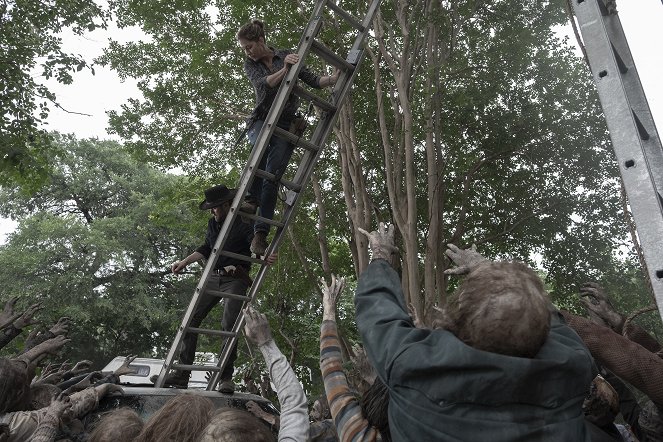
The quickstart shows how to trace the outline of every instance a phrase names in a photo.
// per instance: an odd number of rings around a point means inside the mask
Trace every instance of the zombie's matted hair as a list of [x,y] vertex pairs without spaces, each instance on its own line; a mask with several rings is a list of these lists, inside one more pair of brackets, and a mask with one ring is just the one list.
[[550,318],[553,308],[539,276],[530,268],[520,262],[486,262],[478,266],[467,276],[446,307],[446,323],[442,326],[451,331],[466,344],[481,350],[518,357],[534,357],[546,340],[550,329]]
[[265,40],[265,34],[264,23],[258,19],[254,19],[240,27],[236,35],[237,40],[241,38],[250,41],[258,41],[261,37]]
[[388,416],[389,392],[388,387],[383,383],[379,377],[376,377],[373,383],[363,395],[360,400],[360,405],[362,409],[362,413],[366,418],[370,425],[376,428],[380,433],[382,441],[387,442],[391,441]]
[[230,408],[221,408],[211,419],[211,420],[201,436],[198,442],[274,442],[277,440],[264,423],[249,412],[242,410]]
[[102,442],[133,441],[140,433],[144,426],[144,422],[136,412],[129,408],[120,408],[104,415],[96,424],[89,437],[88,442]]
[[134,442],[161,442],[165,441],[182,442],[195,442],[209,422],[214,406],[210,399],[197,395],[185,393],[170,399],[159,411],[152,415],[139,435]]

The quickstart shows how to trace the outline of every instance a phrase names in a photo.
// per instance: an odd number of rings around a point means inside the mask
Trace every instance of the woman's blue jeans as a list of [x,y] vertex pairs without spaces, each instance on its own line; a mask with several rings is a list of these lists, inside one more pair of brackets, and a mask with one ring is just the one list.
[[[260,162],[258,168],[274,175],[280,179],[286,169],[294,148],[294,145],[282,138],[273,135],[270,140],[267,149]],[[248,193],[252,197],[256,198],[259,203],[259,216],[269,219],[273,219],[278,191],[277,183],[256,176]],[[259,133],[264,123],[264,120],[256,120],[250,127],[247,135],[250,142],[255,145]],[[254,228],[255,232],[261,231],[267,233],[270,229],[270,225],[262,222],[256,222]],[[289,129],[290,124],[283,124],[280,122],[276,125],[285,130]]]

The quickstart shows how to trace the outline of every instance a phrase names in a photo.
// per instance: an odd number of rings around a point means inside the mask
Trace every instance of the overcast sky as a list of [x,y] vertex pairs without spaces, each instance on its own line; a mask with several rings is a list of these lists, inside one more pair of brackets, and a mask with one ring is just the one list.
[[[114,138],[106,134],[107,110],[116,110],[131,97],[141,97],[132,78],[122,82],[113,71],[97,66],[94,77],[87,69],[75,74],[73,85],[65,86],[53,82],[48,85],[56,94],[61,105],[67,110],[91,115],[86,116],[67,113],[57,109],[52,109],[48,121],[47,129],[67,133],[73,133],[79,138],[95,137],[102,138]],[[618,2],[619,14],[653,115],[659,129],[663,126],[663,87],[660,80],[663,63],[662,52],[659,45],[663,40],[663,6],[660,0],[639,0]],[[119,30],[112,27],[106,31],[95,31],[83,37],[68,35],[64,38],[64,51],[82,54],[89,61],[100,55],[110,36],[119,41],[130,41],[140,39],[142,34],[136,29],[127,29]],[[4,242],[5,233],[14,229],[14,223],[7,220],[0,220],[0,242]],[[571,35],[569,42],[575,46],[575,38]]]

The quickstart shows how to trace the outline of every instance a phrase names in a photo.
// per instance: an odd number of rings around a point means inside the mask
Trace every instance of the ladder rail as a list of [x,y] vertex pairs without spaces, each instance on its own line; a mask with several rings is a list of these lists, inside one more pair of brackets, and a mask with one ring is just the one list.
[[[301,61],[290,67],[280,85],[273,103],[265,119],[240,178],[236,194],[218,236],[184,316],[155,385],[159,387],[163,386],[167,374],[170,370],[191,366],[174,363],[184,336],[187,332],[201,332],[205,329],[191,327],[192,317],[214,274],[214,269],[220,256],[229,256],[261,265],[246,297],[237,294],[234,299],[244,299],[244,307],[255,299],[267,274],[268,266],[264,260],[234,254],[223,250],[228,236],[238,216],[244,216],[254,220],[261,218],[255,215],[240,214],[239,207],[257,175],[271,180],[275,177],[257,167],[265,154],[271,138],[276,133],[284,134],[277,124],[288,100],[294,94],[311,98],[296,85],[299,74],[304,65],[304,61],[314,47],[320,50],[321,46],[315,39],[321,28],[324,8],[331,4],[326,0],[317,0],[308,25],[301,37],[297,52]],[[292,140],[288,133],[284,135],[297,146],[304,148],[304,153],[293,182],[281,180],[295,197],[285,205],[282,222],[275,221],[269,222],[276,227],[276,233],[266,252],[266,256],[277,250],[286,228],[294,217],[299,197],[309,179],[338,115],[343,100],[349,91],[362,55],[361,46],[368,36],[368,31],[379,6],[380,0],[373,0],[368,12],[361,25],[363,29],[359,33],[348,56],[348,61],[340,61],[341,72],[331,95],[333,99],[328,103],[320,99],[315,100],[324,107],[321,120],[316,126],[310,142],[302,139]],[[215,388],[245,322],[243,309],[237,318],[231,331],[214,333],[210,330],[205,330],[206,334],[226,336],[220,359],[208,384],[207,391]],[[212,289],[209,294],[217,297],[220,292]],[[333,53],[327,50],[327,59]]]
[[[339,80],[333,89],[331,103],[337,110],[332,117],[328,118],[330,114],[326,114],[317,125],[311,138],[310,142],[322,146],[332,130],[340,110],[340,106],[349,92],[358,70],[355,68],[350,71],[350,77],[347,79],[348,71],[340,72]],[[372,2],[362,23],[365,32],[358,35],[354,42],[349,54],[353,57],[354,65],[359,67],[364,55],[363,46],[365,42],[374,17],[378,10],[380,1],[378,0]],[[299,184],[308,182],[312,174],[316,163],[322,152],[322,148],[315,152],[305,150],[301,164],[308,162],[308,167],[299,167],[293,181]],[[266,252],[268,254],[277,249],[285,234],[286,229],[294,215],[298,206],[299,198],[295,198],[294,202],[283,218],[284,227],[278,228],[275,235]],[[233,332],[237,333],[235,338],[227,339],[217,364],[221,367],[225,366],[235,343],[239,335],[239,331],[245,324],[244,312],[242,311],[233,328]],[[249,304],[254,300],[267,272],[267,267],[263,266],[258,272],[248,295],[250,299]],[[213,374],[207,389],[212,391],[219,382],[221,372]]]
[[603,109],[617,159],[619,168],[635,223],[645,262],[645,267],[660,314],[663,319],[663,209],[663,149],[641,84],[618,16],[615,11],[607,8],[603,0],[574,0],[574,7],[585,45],[593,77]]

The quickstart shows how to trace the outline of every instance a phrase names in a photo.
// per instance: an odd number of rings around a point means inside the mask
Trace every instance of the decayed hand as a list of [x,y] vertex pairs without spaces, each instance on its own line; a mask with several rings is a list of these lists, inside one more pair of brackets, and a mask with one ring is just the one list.
[[22,329],[37,322],[33,317],[37,312],[43,308],[42,303],[37,303],[30,306],[19,318],[14,321],[13,325],[18,329]]
[[476,245],[474,245],[469,249],[461,249],[453,244],[447,244],[448,248],[445,253],[457,267],[445,270],[443,274],[450,275],[462,275],[470,273],[475,267],[484,262],[489,261],[476,251]]
[[49,406],[48,405],[47,413],[55,417],[59,420],[63,415],[66,411],[70,410],[72,404],[69,396],[63,392],[61,392],[53,398]]
[[48,363],[45,367],[41,369],[41,373],[37,376],[35,376],[32,382],[33,383],[38,383],[42,382],[43,383],[45,379],[46,379],[51,375],[57,373],[58,369],[56,365]]
[[70,371],[71,376],[77,376],[84,373],[88,372],[93,364],[93,362],[88,360],[84,360],[77,362],[74,366]]
[[130,363],[138,356],[134,355],[131,355],[126,357],[121,366],[117,368],[114,372],[115,375],[120,376],[130,374],[135,374],[137,369],[129,367]]
[[49,364],[46,369],[42,373],[39,382],[49,384],[57,384],[62,381],[67,370],[62,365],[58,368]]
[[336,275],[332,275],[330,284],[328,287],[324,278],[320,278],[320,288],[322,292],[323,304],[323,320],[335,320],[336,314],[336,307],[344,288],[345,284],[345,278],[337,278]]
[[71,340],[61,335],[60,335],[39,344],[44,346],[44,351],[50,354],[56,354],[64,345]]
[[592,282],[588,282],[583,284],[579,291],[581,298],[584,296],[592,297],[598,299],[607,299],[604,288],[600,284]]
[[390,262],[392,254],[396,253],[398,249],[394,246],[394,226],[392,225],[387,226],[381,222],[378,227],[378,231],[369,232],[359,227],[358,231],[365,235],[369,241],[369,245],[372,251],[372,259],[384,259]]
[[22,315],[14,311],[15,305],[19,298],[14,296],[13,298],[6,302],[3,310],[0,314],[0,330],[5,328],[11,324]]
[[250,306],[249,306],[244,310],[245,316],[245,326],[244,328],[246,337],[256,345],[261,346],[267,343],[273,339],[271,333],[270,327],[265,315],[259,312]]
[[48,330],[55,335],[65,335],[69,332],[70,320],[68,317],[62,317]]

